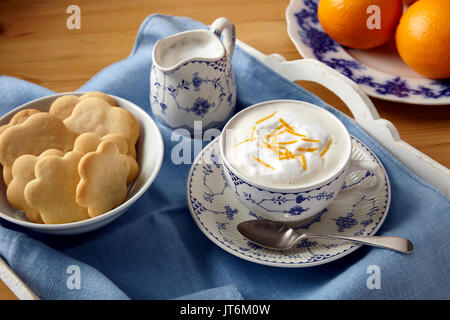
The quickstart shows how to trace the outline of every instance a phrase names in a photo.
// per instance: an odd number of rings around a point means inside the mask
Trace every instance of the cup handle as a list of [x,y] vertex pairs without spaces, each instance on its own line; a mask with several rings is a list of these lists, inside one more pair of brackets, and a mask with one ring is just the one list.
[[231,60],[234,50],[236,38],[235,37],[235,28],[233,24],[229,19],[223,17],[219,17],[213,22],[209,28],[209,31],[214,33],[220,40],[220,38],[223,32],[224,37],[223,38],[223,43],[227,53],[227,54]]
[[349,170],[347,175],[355,171],[362,170],[366,170],[373,173],[376,178],[376,184],[372,186],[368,187],[364,187],[359,185],[354,188],[347,189],[345,190],[341,190],[337,198],[346,197],[354,195],[357,196],[365,195],[369,198],[379,193],[383,188],[384,174],[381,168],[377,163],[373,161],[361,160],[351,160]]

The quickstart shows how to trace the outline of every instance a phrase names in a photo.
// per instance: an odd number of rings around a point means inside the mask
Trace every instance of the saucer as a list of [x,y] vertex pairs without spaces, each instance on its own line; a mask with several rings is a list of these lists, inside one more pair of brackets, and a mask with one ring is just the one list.
[[[359,248],[360,244],[338,240],[307,240],[286,251],[274,251],[259,246],[249,241],[237,231],[237,225],[242,221],[258,219],[255,215],[243,206],[233,194],[224,177],[219,150],[219,137],[207,145],[194,160],[187,179],[187,203],[192,216],[200,230],[213,242],[226,251],[240,258],[260,264],[279,267],[307,267],[319,265],[339,259]],[[352,142],[353,146],[352,159],[376,161],[383,170],[385,187],[376,196],[368,197],[354,194],[341,197],[332,202],[330,206],[308,221],[297,227],[298,231],[360,236],[373,235],[381,226],[387,214],[391,197],[391,190],[389,181],[386,171],[378,158],[365,144],[352,136]],[[347,177],[343,189],[355,187],[360,184],[372,185],[376,182],[375,177],[367,171],[356,171]]]
[[450,79],[438,80],[428,79],[417,73],[405,64],[398,54],[394,39],[384,45],[370,50],[357,50],[344,47],[329,37],[323,29],[317,17],[317,6],[320,0],[291,0],[286,12],[287,27],[289,36],[303,58],[315,58],[348,77],[361,86],[366,93],[370,96],[385,100],[414,104],[433,105],[441,105],[450,104]]

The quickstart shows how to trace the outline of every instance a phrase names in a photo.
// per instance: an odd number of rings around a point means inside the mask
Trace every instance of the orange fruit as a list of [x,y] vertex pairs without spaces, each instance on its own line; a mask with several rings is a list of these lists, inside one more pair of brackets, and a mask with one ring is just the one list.
[[417,72],[429,78],[438,79],[450,78],[450,0],[420,0],[411,5],[405,12],[401,19],[396,32],[396,43],[399,54],[405,63]]
[[[318,8],[318,18],[324,30],[329,36],[342,45],[353,48],[360,49],[367,49],[376,47],[385,43],[394,35],[396,27],[402,13],[403,8],[403,4],[402,0],[320,0]],[[377,21],[376,28],[371,25]],[[374,6],[378,7],[377,11],[373,11]]]

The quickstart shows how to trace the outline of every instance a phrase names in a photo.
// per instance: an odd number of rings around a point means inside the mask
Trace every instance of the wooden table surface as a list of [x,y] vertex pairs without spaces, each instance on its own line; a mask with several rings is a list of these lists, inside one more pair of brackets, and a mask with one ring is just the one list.
[[[286,31],[285,10],[290,0],[129,0],[125,1],[111,0],[44,1],[2,0],[0,4],[0,74],[23,79],[58,92],[74,91],[103,68],[128,56],[132,48],[139,26],[146,16],[155,13],[190,17],[209,25],[218,16],[225,16],[234,22],[238,38],[258,50],[266,54],[279,53],[289,60],[302,58],[290,40]],[[450,105],[442,106],[424,106],[404,104],[372,99],[382,118],[389,120],[397,127],[403,140],[447,167],[450,167]],[[350,112],[339,98],[322,86],[302,81],[301,85],[313,92],[338,109],[348,114]],[[81,10],[81,30],[68,30],[65,22],[69,16],[65,11],[70,4],[77,4]],[[15,298],[0,281],[0,299]]]

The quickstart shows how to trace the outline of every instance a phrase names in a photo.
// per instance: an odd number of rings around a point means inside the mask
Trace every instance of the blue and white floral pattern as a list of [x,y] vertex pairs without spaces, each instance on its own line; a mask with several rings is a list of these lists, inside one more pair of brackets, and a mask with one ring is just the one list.
[[297,1],[292,1],[288,9],[287,18],[289,35],[303,57],[317,59],[351,79],[363,87],[367,94],[383,99],[412,103],[429,104],[446,104],[450,103],[450,79],[437,81],[428,79],[410,78],[390,75],[370,68],[361,63],[348,54],[342,46],[328,36],[320,25],[317,15],[317,8],[319,0],[299,0]]
[[225,121],[234,110],[236,99],[236,91],[233,72],[228,56],[225,54],[222,58],[216,61],[190,61],[169,72],[163,72],[153,65],[151,69],[150,82],[151,89],[150,100],[153,113],[160,122],[172,127],[186,127],[192,131],[194,121],[202,121],[203,129],[214,126],[221,122]]
[[[317,212],[322,210],[334,197],[334,191],[328,190],[331,188],[340,188],[340,183],[339,179],[344,173],[344,171],[340,172],[334,179],[325,185],[318,188],[300,193],[283,193],[266,191],[260,188],[250,184],[237,177],[224,163],[224,176],[227,178],[236,197],[248,205],[254,214],[261,217],[269,218],[268,215],[276,215],[280,218],[290,219],[290,217],[299,217],[303,219],[305,213]],[[310,203],[307,202],[311,200],[317,200]]]
[[[188,176],[187,191],[187,200],[193,219],[204,234],[221,248],[241,258],[258,263],[275,266],[290,267],[306,267],[326,263],[344,256],[357,249],[360,245],[342,241],[317,239],[304,241],[288,251],[279,252],[266,249],[252,243],[238,233],[236,228],[237,224],[245,220],[258,219],[256,215],[248,209],[235,197],[233,189],[244,182],[237,177],[230,186],[226,181],[217,146],[219,138],[212,142],[202,151],[194,162]],[[302,225],[295,227],[300,231],[320,232],[350,235],[373,235],[382,224],[387,213],[390,202],[390,184],[386,173],[383,168],[385,180],[385,189],[371,199],[364,195],[357,198],[352,197],[334,201],[311,220]],[[284,203],[290,203],[290,214],[300,215],[305,212],[308,202],[316,198],[327,199],[330,195],[321,191],[314,193],[292,197],[282,194],[274,194],[264,199],[255,199],[253,194],[247,193],[242,195],[254,201],[260,205],[268,207]],[[352,158],[360,160],[364,159],[378,162],[381,165],[378,159],[368,147],[352,136],[353,150]],[[375,178],[363,171],[359,171],[346,180],[346,185],[350,186],[373,183]]]

